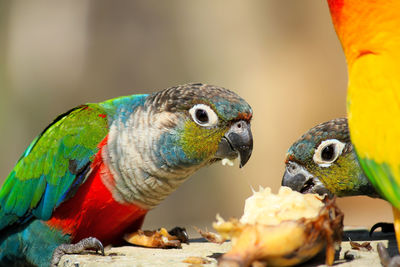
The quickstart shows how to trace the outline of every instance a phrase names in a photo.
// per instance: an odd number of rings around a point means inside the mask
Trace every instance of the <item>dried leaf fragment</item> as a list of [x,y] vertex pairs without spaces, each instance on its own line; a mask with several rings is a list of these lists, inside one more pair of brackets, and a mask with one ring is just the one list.
[[364,242],[360,244],[360,243],[352,241],[350,241],[351,248],[355,250],[366,251],[371,251],[373,249],[371,245],[370,246],[370,242]]

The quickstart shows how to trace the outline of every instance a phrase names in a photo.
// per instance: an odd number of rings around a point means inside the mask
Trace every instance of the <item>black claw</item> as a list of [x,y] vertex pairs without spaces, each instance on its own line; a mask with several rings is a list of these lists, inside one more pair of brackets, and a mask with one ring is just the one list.
[[186,229],[183,227],[175,227],[169,231],[167,232],[171,235],[176,236],[181,243],[184,243],[189,244],[189,238]]
[[102,257],[103,256],[105,256],[104,249],[104,248],[101,242],[96,238],[92,237],[90,237],[83,239],[75,244],[62,244],[55,249],[52,256],[51,265],[52,267],[57,266],[63,255],[70,254],[78,254],[84,251],[85,250],[96,250],[96,254],[100,249]]
[[381,228],[381,232],[384,233],[393,233],[395,232],[393,223],[387,223],[379,222],[381,223],[377,223],[372,226],[369,233],[369,236],[372,236],[373,232],[378,228]]

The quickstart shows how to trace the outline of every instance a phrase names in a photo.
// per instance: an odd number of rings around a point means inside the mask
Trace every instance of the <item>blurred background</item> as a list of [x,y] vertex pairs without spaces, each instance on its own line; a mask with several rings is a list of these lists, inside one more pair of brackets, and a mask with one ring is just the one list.
[[[229,0],[207,0],[197,1],[175,0],[164,1],[152,0],[130,1],[0,1],[0,181],[4,180],[21,154],[34,137],[58,115],[73,107],[86,102],[97,102],[122,95],[153,92],[167,87],[190,82],[201,82],[223,86],[236,92],[248,101],[255,111],[252,126],[255,145],[252,157],[243,169],[215,165],[201,170],[147,216],[144,228],[183,226],[210,227],[218,212],[224,217],[241,216],[245,199],[251,195],[251,187],[258,189],[258,185],[271,187],[274,192],[279,188],[284,169],[285,154],[290,145],[307,130],[318,123],[346,115],[345,105],[347,80],[345,59],[333,28],[326,2],[311,0],[257,0],[251,1]],[[391,208],[383,201],[360,196],[338,200],[345,214],[345,225],[370,226],[378,221],[392,221]]]

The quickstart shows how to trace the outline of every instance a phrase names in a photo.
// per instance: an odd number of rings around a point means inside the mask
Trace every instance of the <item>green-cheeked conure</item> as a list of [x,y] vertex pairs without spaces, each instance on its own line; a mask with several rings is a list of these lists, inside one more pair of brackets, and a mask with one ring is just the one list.
[[253,145],[250,123],[252,110],[248,103],[232,91],[220,87],[198,83],[172,87],[147,95],[132,95],[79,106],[59,116],[35,138],[22,155],[0,189],[0,266],[15,264],[42,266],[55,266],[64,253],[78,253],[84,249],[102,249],[102,245],[119,243],[125,233],[134,232],[140,228],[146,214],[180,186],[188,177],[201,168],[225,158],[229,159],[240,158],[240,166],[244,166],[250,157]]
[[365,175],[359,163],[350,139],[347,118],[338,118],[320,124],[312,128],[300,137],[288,150],[285,162],[286,166],[285,172],[282,181],[282,185],[290,187],[294,190],[304,193],[313,193],[333,195],[340,197],[362,195],[366,195],[372,197],[379,197],[371,183]]

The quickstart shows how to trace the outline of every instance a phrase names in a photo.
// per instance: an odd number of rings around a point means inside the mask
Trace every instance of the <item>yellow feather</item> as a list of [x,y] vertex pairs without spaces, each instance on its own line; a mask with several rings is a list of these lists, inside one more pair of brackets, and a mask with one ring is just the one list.
[[400,1],[396,0],[328,0],[329,5],[334,25],[344,50],[347,60],[349,76],[348,95],[348,112],[349,126],[351,139],[358,154],[361,163],[369,178],[393,205],[394,221],[398,245],[400,249],[400,211],[396,208],[400,208],[400,85]]
[[358,155],[363,158],[373,159],[377,163],[381,163],[385,162],[392,166],[398,166],[400,162],[400,147],[399,143],[400,137],[400,78],[400,66],[393,61],[393,56],[389,54],[376,55],[372,54],[368,54],[357,59],[349,70],[348,105],[348,111],[351,139],[357,150]]

